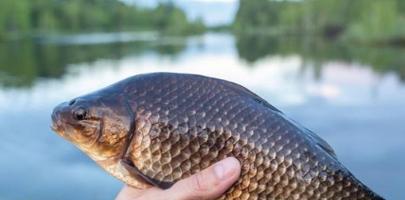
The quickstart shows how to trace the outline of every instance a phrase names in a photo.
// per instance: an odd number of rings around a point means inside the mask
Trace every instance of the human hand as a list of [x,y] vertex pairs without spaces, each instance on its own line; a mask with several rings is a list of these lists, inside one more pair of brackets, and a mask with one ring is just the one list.
[[239,178],[241,169],[239,161],[233,157],[229,157],[215,164],[204,170],[185,179],[179,181],[170,188],[165,190],[155,187],[144,190],[137,189],[126,186],[121,190],[115,200],[189,200],[202,199],[211,200],[219,197]]

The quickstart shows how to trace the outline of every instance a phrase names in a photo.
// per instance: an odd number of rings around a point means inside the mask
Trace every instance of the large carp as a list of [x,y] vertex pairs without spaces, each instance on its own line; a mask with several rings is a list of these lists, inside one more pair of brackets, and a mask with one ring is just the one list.
[[384,199],[373,192],[352,175],[337,159],[333,149],[322,139],[314,133],[288,118],[280,111],[252,92],[237,84],[223,80],[196,75],[168,73],[154,73],[130,77],[103,89],[61,104],[55,108],[52,115],[53,123],[52,128],[60,135],[70,141],[83,151],[108,172],[129,185],[140,189],[155,186],[165,189],[181,179],[185,178],[206,168],[215,162],[233,155],[240,161],[242,167],[240,179],[219,199],[262,199],[315,200],[319,199],[372,200]]

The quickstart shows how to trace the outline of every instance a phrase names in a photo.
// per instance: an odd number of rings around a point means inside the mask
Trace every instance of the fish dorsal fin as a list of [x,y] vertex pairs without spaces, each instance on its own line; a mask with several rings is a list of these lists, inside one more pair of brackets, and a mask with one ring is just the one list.
[[336,155],[332,147],[324,140],[316,134],[310,130],[304,127],[298,123],[293,120],[289,119],[283,113],[283,112],[273,106],[265,100],[256,94],[242,86],[231,82],[225,81],[224,80],[225,85],[226,85],[233,90],[239,94],[242,95],[249,97],[258,103],[276,112],[281,116],[282,116],[287,120],[291,122],[304,132],[312,141],[316,142],[317,145],[333,157],[337,158],[336,157]]
[[282,113],[281,111],[273,106],[265,100],[253,92],[242,86],[232,82],[224,81],[226,85],[237,93],[241,95],[243,95],[250,98],[260,104],[274,111]]
[[260,97],[256,96],[258,97],[256,97],[252,99],[264,106],[272,110],[277,112],[282,113],[281,111],[269,103],[265,100]]
[[338,158],[337,157],[334,150],[333,149],[326,141],[310,130],[306,128],[304,128],[306,134],[310,136],[317,144],[319,146],[333,157],[336,158]]
[[316,143],[318,147],[322,148],[325,152],[332,156],[332,157],[337,158],[337,157],[334,150],[333,149],[326,141],[313,132],[307,128],[303,126],[297,122],[289,118],[283,114],[281,113],[280,115],[285,119],[291,123],[295,126],[302,131],[302,133],[306,135],[311,141]]

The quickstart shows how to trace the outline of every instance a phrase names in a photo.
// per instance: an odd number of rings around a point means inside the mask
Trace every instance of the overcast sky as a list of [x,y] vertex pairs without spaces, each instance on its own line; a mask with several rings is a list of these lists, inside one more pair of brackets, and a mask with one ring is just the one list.
[[[190,19],[194,19],[200,17],[203,19],[206,24],[211,25],[217,25],[224,24],[232,22],[238,7],[238,0],[172,0],[175,4],[182,8],[187,14]],[[159,2],[171,1],[169,0],[121,0],[126,2],[135,3],[139,5],[150,6],[155,6]]]

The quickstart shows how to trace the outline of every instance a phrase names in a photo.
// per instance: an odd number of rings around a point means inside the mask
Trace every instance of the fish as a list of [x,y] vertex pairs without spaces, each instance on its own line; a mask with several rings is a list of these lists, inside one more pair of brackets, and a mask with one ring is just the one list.
[[315,200],[382,200],[383,198],[375,193],[360,181],[345,167],[339,162],[335,153],[331,146],[316,134],[288,117],[281,111],[253,92],[238,84],[224,80],[200,75],[158,72],[133,76],[96,91],[62,103],[55,107],[52,114],[52,129],[59,135],[72,143],[86,154],[108,173],[134,188],[143,189],[154,187],[165,189],[169,188],[178,181],[197,173],[218,161],[231,156],[239,160],[241,167],[241,176],[219,199],[226,200],[240,199]]

